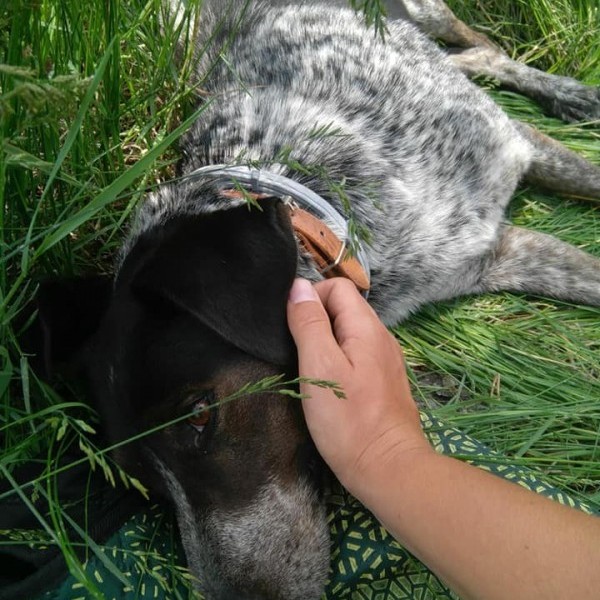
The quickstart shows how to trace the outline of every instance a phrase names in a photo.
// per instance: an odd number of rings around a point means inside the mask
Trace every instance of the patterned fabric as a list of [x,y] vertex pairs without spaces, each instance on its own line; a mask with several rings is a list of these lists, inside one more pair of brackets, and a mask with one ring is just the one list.
[[[329,502],[331,509],[329,520],[334,546],[329,584],[326,591],[327,600],[347,599],[352,600],[433,600],[458,598],[437,577],[392,538],[363,506],[339,486],[331,496]],[[528,469],[509,464],[499,455],[490,451],[486,446],[455,429],[446,427],[432,416],[421,414],[422,423],[430,441],[438,452],[463,458],[479,467],[557,501],[592,513],[589,507],[573,499],[563,492],[540,479],[539,475]]]
[[[336,484],[328,495],[329,519],[333,548],[329,581],[323,600],[440,600],[457,598],[437,577],[395,541],[366,509]],[[85,570],[105,598],[119,600],[126,598],[182,599],[199,598],[191,589],[191,579],[184,566],[183,555],[172,520],[161,512],[156,506],[131,519],[95,554],[85,563]],[[495,474],[562,503],[590,512],[590,508],[545,482],[534,472],[522,467],[511,465],[477,441],[427,415],[421,415],[425,431],[438,452],[463,458]],[[71,575],[59,588],[42,596],[46,600],[86,600],[94,595]]]
[[371,600],[430,599],[450,599],[456,597],[425,566],[400,546],[362,505],[339,487],[338,493],[332,495],[330,518],[330,525],[333,541],[333,548],[330,578],[325,595],[327,599]]

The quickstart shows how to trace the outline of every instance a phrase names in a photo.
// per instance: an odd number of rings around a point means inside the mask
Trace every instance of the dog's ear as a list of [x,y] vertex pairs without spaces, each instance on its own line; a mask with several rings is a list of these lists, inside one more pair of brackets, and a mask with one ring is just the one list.
[[243,206],[207,214],[179,216],[171,219],[155,234],[161,237],[151,257],[134,275],[133,290],[142,302],[153,294],[158,294],[195,317],[226,340],[249,354],[278,365],[288,364],[294,357],[294,346],[287,326],[286,311],[287,296],[296,272],[297,252],[287,208],[278,199],[260,200],[260,208]]
[[50,376],[59,365],[68,365],[78,356],[85,343],[97,329],[109,305],[112,289],[112,279],[107,276],[93,276],[64,279],[48,280],[40,282],[36,300],[37,316],[25,336],[24,350],[35,355],[34,365],[46,376]]

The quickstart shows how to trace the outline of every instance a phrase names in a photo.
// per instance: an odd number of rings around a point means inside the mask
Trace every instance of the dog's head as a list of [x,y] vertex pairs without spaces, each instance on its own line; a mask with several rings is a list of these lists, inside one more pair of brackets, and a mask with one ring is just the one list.
[[[174,216],[140,234],[130,247],[106,300],[98,303],[99,291],[88,294],[97,303],[98,325],[74,328],[77,343],[78,331],[95,331],[81,352],[92,391],[111,441],[124,440],[157,427],[157,431],[119,449],[116,457],[131,473],[173,500],[190,568],[201,580],[200,588],[211,598],[270,599],[319,598],[328,567],[328,535],[314,467],[317,460],[303,421],[299,401],[269,389],[240,394],[240,390],[280,373],[292,378],[296,375],[295,349],[287,327],[285,311],[287,295],[296,272],[297,250],[286,209],[278,200],[262,200],[260,210],[243,206],[204,214]],[[61,356],[60,332],[52,333],[58,303],[69,312],[71,303],[82,306],[71,285],[70,298],[61,298],[57,286],[42,293],[40,307],[42,323],[54,340],[46,346]],[[74,326],[68,318],[62,326]]]

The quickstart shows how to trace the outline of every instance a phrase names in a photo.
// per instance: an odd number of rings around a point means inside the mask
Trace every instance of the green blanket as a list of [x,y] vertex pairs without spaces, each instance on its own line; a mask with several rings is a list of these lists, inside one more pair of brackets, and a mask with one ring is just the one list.
[[[324,599],[372,600],[434,599],[457,598],[426,567],[395,542],[366,509],[339,486],[335,486],[328,495],[329,521],[333,548],[329,580]],[[184,567],[183,555],[172,518],[162,513],[158,507],[152,507],[134,516],[100,548],[90,551],[85,570],[106,599],[139,597],[160,599],[199,598],[191,589],[189,575]],[[562,503],[590,512],[589,508],[548,484],[534,472],[507,463],[483,445],[454,429],[445,427],[434,418],[422,416],[428,438],[440,453],[459,456],[495,474]],[[45,594],[42,598],[78,600],[93,597],[83,584],[70,575],[58,588]]]

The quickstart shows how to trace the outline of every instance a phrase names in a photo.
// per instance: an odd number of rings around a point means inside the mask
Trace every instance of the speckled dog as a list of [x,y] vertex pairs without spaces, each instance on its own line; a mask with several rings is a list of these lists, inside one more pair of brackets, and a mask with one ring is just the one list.
[[[329,544],[314,454],[297,401],[265,388],[224,403],[238,389],[279,373],[296,376],[295,354],[285,319],[286,296],[296,273],[316,281],[325,271],[295,232],[289,210],[313,193],[351,222],[353,248],[364,255],[361,267],[370,271],[369,300],[386,323],[396,323],[426,303],[482,292],[514,290],[600,306],[600,260],[552,237],[506,224],[504,211],[520,181],[542,183],[556,191],[593,199],[600,197],[600,170],[528,126],[512,121],[415,27],[404,21],[389,22],[385,43],[350,10],[313,6],[275,7],[257,3],[245,9],[202,10],[196,73],[204,95],[212,100],[182,141],[181,178],[152,194],[140,209],[125,247],[101,323],[86,349],[86,360],[98,407],[114,441],[188,414],[193,415],[123,448],[117,458],[143,481],[173,500],[189,564],[208,599],[319,599],[328,570]],[[323,224],[343,238],[339,225],[320,214]]]

